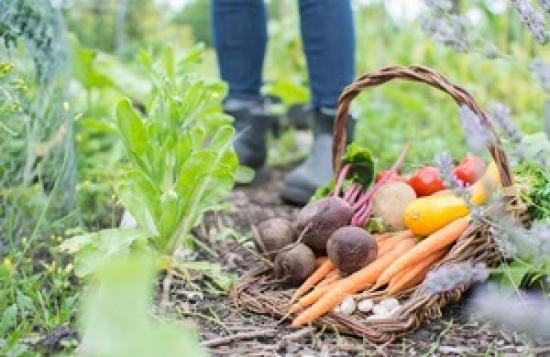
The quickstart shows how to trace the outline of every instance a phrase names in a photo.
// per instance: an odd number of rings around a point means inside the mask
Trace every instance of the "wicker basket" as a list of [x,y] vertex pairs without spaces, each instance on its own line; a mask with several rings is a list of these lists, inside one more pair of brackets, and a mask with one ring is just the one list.
[[[450,95],[459,106],[465,105],[478,115],[482,125],[494,136],[489,150],[499,169],[505,199],[485,209],[498,211],[499,214],[511,214],[519,218],[523,216],[525,209],[518,201],[513,191],[513,178],[507,158],[500,141],[486,115],[467,91],[460,87],[452,84],[437,72],[422,66],[391,66],[362,76],[345,88],[339,99],[335,123],[333,150],[333,166],[336,173],[340,168],[342,155],[345,149],[346,137],[346,122],[350,103],[363,89],[380,85],[394,79],[401,79],[419,82],[432,86]],[[420,285],[402,293],[398,298],[402,306],[398,312],[385,319],[367,320],[367,316],[357,312],[352,315],[330,313],[315,321],[315,325],[334,329],[340,332],[354,334],[365,338],[374,343],[386,343],[418,327],[426,321],[440,317],[442,308],[449,303],[458,301],[470,285],[460,285],[449,292],[431,294],[423,290]],[[287,315],[289,301],[294,290],[283,285],[275,280],[270,269],[260,264],[255,270],[248,273],[237,283],[231,294],[232,299],[236,305],[257,313],[270,315],[276,318],[294,318]],[[437,266],[466,261],[470,261],[474,263],[483,262],[490,267],[496,266],[500,260],[499,255],[489,233],[490,223],[480,220],[473,220],[472,224]],[[381,298],[381,294],[374,293],[368,297],[376,300]]]

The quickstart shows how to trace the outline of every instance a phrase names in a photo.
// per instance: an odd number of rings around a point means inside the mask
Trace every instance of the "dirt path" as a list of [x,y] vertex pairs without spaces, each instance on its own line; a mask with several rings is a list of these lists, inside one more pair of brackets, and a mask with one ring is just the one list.
[[[202,341],[208,346],[213,355],[256,355],[260,356],[283,355],[315,356],[398,355],[412,356],[429,354],[442,355],[493,355],[497,354],[524,355],[546,351],[531,346],[516,333],[508,333],[475,320],[466,310],[468,295],[460,305],[451,306],[446,309],[443,318],[420,329],[391,345],[379,348],[360,338],[307,328],[300,330],[290,328],[287,323],[277,324],[274,319],[235,308],[226,296],[205,296],[200,299],[185,295],[173,297],[177,305],[182,304],[186,315],[194,318],[199,323]],[[227,270],[242,274],[255,263],[254,257],[233,240],[212,240],[216,236],[231,234],[250,235],[250,225],[270,217],[293,217],[297,211],[296,207],[285,205],[278,196],[284,175],[285,169],[273,169],[265,181],[254,186],[237,188],[228,199],[229,206],[227,210],[207,217],[203,228],[198,231],[199,236],[209,240],[209,244],[218,252],[220,261]]]

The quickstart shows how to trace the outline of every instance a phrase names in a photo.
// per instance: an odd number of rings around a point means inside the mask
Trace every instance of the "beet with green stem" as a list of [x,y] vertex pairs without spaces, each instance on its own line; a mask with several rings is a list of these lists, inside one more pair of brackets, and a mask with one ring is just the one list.
[[329,258],[340,271],[345,274],[350,274],[355,272],[369,264],[376,259],[378,252],[378,245],[375,239],[365,230],[361,228],[353,226],[344,226],[333,232],[327,243],[327,254]]
[[296,240],[297,233],[291,222],[287,219],[281,218],[272,218],[264,221],[257,225],[256,229],[254,231],[254,240],[256,247],[261,253],[265,254],[268,258],[273,259],[278,251],[292,243]]
[[353,214],[353,210],[349,203],[338,197],[334,196],[328,196],[312,203],[304,207],[300,212],[297,218],[297,226],[298,230],[303,236],[303,242],[312,249],[316,253],[322,255],[326,254],[326,243],[332,233],[340,227],[348,225]]
[[274,264],[274,272],[276,277],[281,279],[290,283],[298,284],[302,282],[314,272],[315,268],[315,256],[312,250],[302,243],[295,243],[281,250],[276,256]]

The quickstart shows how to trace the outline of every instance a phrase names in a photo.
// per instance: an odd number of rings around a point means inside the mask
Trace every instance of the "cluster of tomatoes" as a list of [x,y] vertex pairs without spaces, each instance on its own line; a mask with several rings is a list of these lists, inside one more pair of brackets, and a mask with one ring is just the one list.
[[[439,191],[445,189],[445,185],[441,179],[439,169],[432,166],[425,166],[418,169],[409,177],[404,176],[397,174],[393,175],[391,179],[406,182],[413,188],[418,196],[427,196]],[[485,171],[486,166],[483,160],[476,156],[468,155],[461,160],[453,169],[453,173],[456,178],[461,181],[464,186],[470,186],[481,177]],[[376,177],[376,182],[384,175],[385,171],[381,171]]]

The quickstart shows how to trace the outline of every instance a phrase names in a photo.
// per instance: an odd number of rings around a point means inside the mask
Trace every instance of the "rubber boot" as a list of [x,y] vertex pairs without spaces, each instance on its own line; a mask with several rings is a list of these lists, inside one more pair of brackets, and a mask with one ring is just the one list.
[[263,100],[254,100],[228,99],[224,104],[224,111],[228,114],[234,117],[235,139],[233,145],[241,165],[248,166],[256,171],[261,169],[265,164],[267,156],[267,141],[266,134],[271,127],[274,119],[273,116],[267,114],[267,109],[268,103]]
[[[320,109],[315,115],[314,128],[314,139],[311,152],[307,159],[285,177],[283,189],[280,196],[287,202],[299,205],[305,205],[319,187],[328,183],[333,176],[332,159],[333,127],[334,111]],[[354,121],[351,116],[347,122],[348,143],[352,141],[354,129]]]

